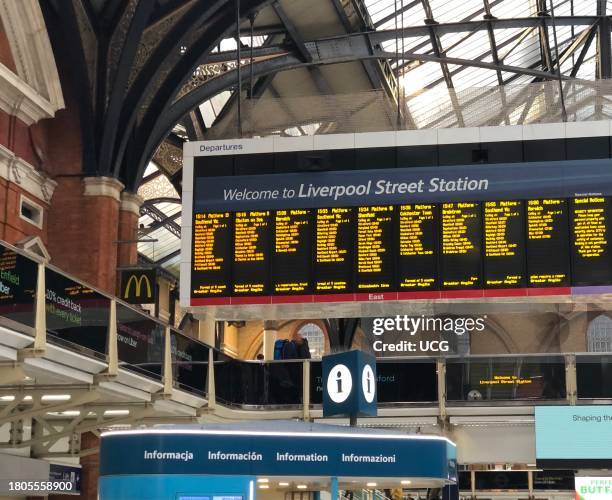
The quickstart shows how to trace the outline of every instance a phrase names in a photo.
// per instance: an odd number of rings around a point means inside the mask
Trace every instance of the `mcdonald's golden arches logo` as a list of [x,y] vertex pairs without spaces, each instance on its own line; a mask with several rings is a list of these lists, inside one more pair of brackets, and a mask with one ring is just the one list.
[[120,297],[127,302],[135,304],[149,304],[155,302],[156,290],[156,269],[128,269],[121,271],[121,290]]

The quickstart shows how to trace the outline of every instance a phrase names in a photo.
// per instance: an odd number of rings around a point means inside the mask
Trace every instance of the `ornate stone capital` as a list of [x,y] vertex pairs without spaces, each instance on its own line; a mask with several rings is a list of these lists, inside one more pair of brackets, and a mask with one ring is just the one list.
[[121,182],[114,178],[108,177],[87,177],[83,179],[84,189],[84,196],[104,196],[112,198],[119,202],[121,201],[121,193],[125,187]]
[[120,195],[121,203],[120,210],[123,211],[131,212],[138,216],[140,215],[140,208],[144,202],[143,198],[137,194],[125,191]]

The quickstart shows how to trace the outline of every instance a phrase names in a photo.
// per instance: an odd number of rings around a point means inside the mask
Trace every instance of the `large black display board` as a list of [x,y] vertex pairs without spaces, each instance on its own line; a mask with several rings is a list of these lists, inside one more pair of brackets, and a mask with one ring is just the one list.
[[198,213],[194,214],[192,285],[192,298],[233,296],[335,294],[554,287],[601,285],[612,284],[612,260],[609,247],[612,206],[610,198],[592,196],[568,199],[498,200],[482,202],[467,202],[294,209],[240,212]]

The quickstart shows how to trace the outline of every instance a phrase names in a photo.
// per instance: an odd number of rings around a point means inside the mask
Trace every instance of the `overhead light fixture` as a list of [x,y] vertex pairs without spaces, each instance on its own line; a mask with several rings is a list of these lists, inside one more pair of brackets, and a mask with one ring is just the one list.
[[403,485],[408,485],[412,483],[412,481],[408,480],[402,480],[401,483]]
[[278,486],[285,487],[289,486],[289,483],[287,482],[279,482],[278,484],[280,485]]
[[376,487],[377,485],[377,483],[375,482],[370,482],[366,483],[366,486],[369,487]]
[[71,396],[67,394],[61,395],[63,394],[48,394],[42,396],[41,400],[46,401],[63,401],[71,399]]
[[268,483],[269,481],[269,479],[267,478],[258,478],[257,481],[259,483]]
[[260,484],[259,487],[259,489],[269,489],[269,485],[267,484]]
[[306,489],[307,487],[307,485],[301,484],[296,486],[298,487],[296,488],[301,489]]

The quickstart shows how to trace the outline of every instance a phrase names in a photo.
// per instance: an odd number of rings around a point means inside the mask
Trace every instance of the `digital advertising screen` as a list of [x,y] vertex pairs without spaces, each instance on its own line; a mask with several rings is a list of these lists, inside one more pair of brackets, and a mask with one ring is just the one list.
[[612,441],[612,406],[594,405],[587,406],[536,406],[535,410],[536,426],[536,459],[538,467],[567,468],[598,468],[608,466],[612,461],[612,449],[609,445]]

